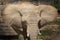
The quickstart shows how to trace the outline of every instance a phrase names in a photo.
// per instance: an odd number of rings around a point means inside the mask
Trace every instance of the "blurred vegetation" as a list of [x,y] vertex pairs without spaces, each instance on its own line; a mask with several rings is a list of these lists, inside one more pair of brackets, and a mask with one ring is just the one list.
[[[56,25],[54,24],[59,25],[56,29],[56,31],[54,31],[54,27],[52,28],[41,30],[41,37],[39,34],[39,37],[43,39],[43,37],[48,36],[48,37],[52,35],[55,35],[60,34],[60,19],[58,19],[50,23],[47,24],[50,25]],[[58,30],[58,31],[57,32],[57,30]]]
[[51,29],[44,29],[46,30],[41,30],[41,32],[42,36],[49,35],[51,35],[54,31]]
[[50,24],[48,25],[55,24],[60,25],[60,19],[55,20],[52,22],[47,24]]
[[60,10],[60,0],[51,0],[51,5],[56,7],[56,8]]
[[[38,36],[38,38],[43,40],[43,39],[46,40],[47,39],[48,40],[47,38],[51,37],[56,35],[60,35],[60,26],[57,27],[56,29],[54,28],[55,26],[52,26],[52,28],[47,28],[40,31],[41,32],[41,35]],[[54,20],[53,22],[49,23],[47,25],[49,25],[48,27],[50,27],[50,25],[60,25],[60,19]],[[48,37],[46,38],[46,36]],[[54,30],[55,29],[55,30]],[[46,38],[46,39],[45,38]]]

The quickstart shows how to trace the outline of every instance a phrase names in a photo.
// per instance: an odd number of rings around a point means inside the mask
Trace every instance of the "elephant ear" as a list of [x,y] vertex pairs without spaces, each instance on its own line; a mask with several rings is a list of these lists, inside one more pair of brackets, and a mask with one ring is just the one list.
[[8,4],[4,10],[3,15],[4,22],[11,25],[13,23],[18,26],[20,26],[21,22],[21,17],[18,11],[18,5],[13,4],[9,4],[9,6]]
[[49,5],[40,5],[44,7],[41,8],[44,8],[40,11],[41,13],[41,25],[51,22],[55,20],[56,20],[58,14],[57,13],[57,9]]

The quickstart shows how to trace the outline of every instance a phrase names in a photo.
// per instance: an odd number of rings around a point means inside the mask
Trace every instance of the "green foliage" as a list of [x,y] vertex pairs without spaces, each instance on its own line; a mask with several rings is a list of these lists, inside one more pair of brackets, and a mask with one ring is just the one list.
[[60,25],[60,19],[59,19],[54,22],[59,25]]
[[58,0],[51,0],[51,5],[56,7],[56,8],[60,10],[60,1]]
[[60,25],[60,19],[58,19],[52,22],[48,23],[49,25],[54,24]]
[[43,40],[43,36],[41,35],[39,35],[38,38],[38,40]]
[[[52,28],[41,30],[41,35],[39,35],[39,39],[43,39],[44,36],[50,36],[54,34],[55,36],[56,32],[58,34],[60,34],[60,26],[58,28],[59,31],[55,32],[57,31],[53,31],[55,30]],[[60,25],[60,20],[60,19],[57,19],[52,22],[47,24],[48,25],[56,25],[54,24]]]
[[52,29],[44,29],[46,30],[41,30],[42,37],[43,36],[50,35],[54,32],[53,31]]

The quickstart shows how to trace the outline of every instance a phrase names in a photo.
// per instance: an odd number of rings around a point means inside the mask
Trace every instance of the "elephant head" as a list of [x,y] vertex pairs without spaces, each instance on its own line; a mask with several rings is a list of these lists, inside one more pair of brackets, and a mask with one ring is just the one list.
[[[25,24],[26,24],[26,26],[24,26],[23,27],[26,27],[27,26],[26,32],[27,30],[27,36],[30,36],[30,40],[39,40],[37,38],[39,31],[38,24],[40,28],[42,24],[43,25],[49,22],[50,22],[54,21],[57,16],[57,9],[49,5],[41,5],[37,6],[30,3],[22,3],[20,4],[11,4],[7,5],[7,6],[4,11],[3,16],[4,14],[3,18],[6,24],[7,23],[9,25],[13,25],[13,27],[16,31],[17,32],[23,34],[24,32],[23,33],[20,31],[24,31],[23,30],[22,25],[23,25],[22,22]],[[20,39],[22,37],[20,34]],[[20,40],[25,40],[23,38]],[[25,23],[24,22],[25,20]]]
[[[53,21],[56,20],[58,14],[57,14],[57,9],[54,7],[49,5],[39,5],[39,6],[36,6],[36,7],[34,6],[32,9],[34,10],[31,11],[31,13],[29,12],[30,14],[26,17],[26,21],[27,21],[27,33],[29,35],[30,34],[30,40],[37,40],[37,37],[39,32],[39,28],[43,27],[43,25],[46,25],[47,23],[49,23]],[[40,27],[38,28],[38,27]]]

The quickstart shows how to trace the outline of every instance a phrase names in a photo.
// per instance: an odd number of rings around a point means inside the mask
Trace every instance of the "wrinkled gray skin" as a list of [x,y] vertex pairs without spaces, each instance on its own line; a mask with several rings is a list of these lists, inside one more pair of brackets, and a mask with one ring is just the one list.
[[[38,23],[38,21],[41,25],[45,24],[46,23],[51,22],[56,19],[57,15],[57,9],[56,9],[53,7],[49,5],[41,5],[37,6],[32,4],[28,2],[23,2],[25,3],[15,4],[11,4],[7,5],[7,6],[4,11],[3,16],[4,14],[3,18],[6,24],[7,23],[9,25],[16,25],[14,26],[13,27],[19,35],[19,40],[24,40],[24,38],[22,37],[24,37],[21,31],[23,31],[22,26],[22,24],[23,26],[22,21],[26,21],[27,22],[26,26],[27,24],[27,36],[30,36],[30,40],[38,40],[37,37],[39,32]],[[41,22],[39,22],[39,21],[40,21]],[[24,27],[25,27],[25,26],[24,25]],[[21,36],[21,34],[22,34],[22,35]]]

